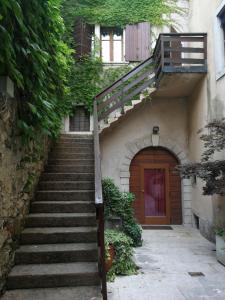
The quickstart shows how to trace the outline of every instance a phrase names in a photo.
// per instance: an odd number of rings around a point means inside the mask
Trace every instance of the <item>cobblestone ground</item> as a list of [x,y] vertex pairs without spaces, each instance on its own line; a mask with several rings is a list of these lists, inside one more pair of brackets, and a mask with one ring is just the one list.
[[[119,277],[112,283],[108,283],[108,290],[109,300],[205,300],[225,300],[225,267],[216,261],[215,245],[204,239],[196,229],[189,229],[182,226],[173,226],[173,230],[146,230],[143,232],[144,246],[135,250],[135,258],[136,262],[141,269],[138,275],[134,276]],[[188,272],[202,272],[204,276],[191,277]]]

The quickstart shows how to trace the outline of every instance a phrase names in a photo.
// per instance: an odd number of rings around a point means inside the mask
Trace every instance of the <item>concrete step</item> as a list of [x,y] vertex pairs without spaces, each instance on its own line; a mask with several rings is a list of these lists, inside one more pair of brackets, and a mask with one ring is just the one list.
[[95,211],[95,207],[93,202],[83,201],[35,201],[31,203],[31,207],[30,212],[33,213],[86,213],[84,212],[94,213]]
[[56,146],[52,149],[51,154],[63,154],[79,153],[92,154],[93,156],[94,151],[94,147],[93,147],[90,145],[87,145],[83,146],[78,146],[68,147]]
[[63,190],[77,190],[75,189],[82,190],[93,190],[94,188],[94,182],[92,181],[51,181],[41,181],[40,183],[39,181],[38,189],[41,190]]
[[54,153],[50,153],[51,160],[52,159],[68,159],[66,160],[71,159],[71,160],[74,159],[82,159],[93,160],[94,158],[94,157],[93,153],[78,153],[80,152],[74,153],[67,153],[61,152],[57,153],[53,152]]
[[66,227],[87,226],[96,226],[96,214],[94,213],[37,213],[35,214],[30,214],[26,217],[25,222],[25,226],[28,227]]
[[49,159],[48,162],[49,165],[59,165],[68,166],[66,165],[73,166],[93,166],[94,164],[94,159],[89,160],[87,159]]
[[26,289],[20,289],[8,291],[2,296],[1,300],[32,300],[30,299],[39,300],[63,300],[61,299],[70,300],[102,300],[102,298],[100,286],[84,286],[80,287],[70,287],[52,288],[48,288]]
[[47,165],[45,169],[46,172],[50,173],[54,172],[52,173],[94,173],[94,165],[92,164],[91,166],[89,165],[69,166],[71,165]]
[[21,244],[25,245],[38,244],[46,244],[69,243],[91,243],[97,241],[97,232],[96,227],[90,227],[84,226],[86,227],[60,227],[52,228],[54,227],[46,228],[28,228],[24,229],[21,235]]
[[59,263],[82,262],[97,262],[98,251],[96,243],[70,243],[68,244],[54,244],[32,245],[28,245],[22,246],[16,251],[15,256],[15,262],[18,266],[18,264],[36,264]]
[[79,140],[75,140],[71,139],[71,140],[64,141],[60,141],[55,144],[54,147],[78,147],[82,146],[89,147],[89,146],[93,147],[94,143],[93,140],[85,140],[87,139]]
[[89,190],[72,190],[70,191],[37,191],[36,194],[35,200],[38,201],[94,201],[94,189],[93,191]]
[[94,173],[43,173],[41,176],[40,180],[43,181],[90,181],[94,179]]
[[23,265],[19,265],[14,267],[9,275],[7,285],[7,289],[40,288],[56,287],[73,286],[86,286],[99,285],[99,278],[97,264],[89,262],[90,263],[86,263],[81,263],[55,264],[43,264]]
[[93,136],[93,134],[61,134],[60,139],[91,139],[95,138]]

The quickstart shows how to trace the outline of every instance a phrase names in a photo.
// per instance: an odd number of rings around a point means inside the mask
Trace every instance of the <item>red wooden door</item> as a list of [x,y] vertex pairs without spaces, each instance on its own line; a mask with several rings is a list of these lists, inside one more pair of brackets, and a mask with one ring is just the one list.
[[137,220],[142,224],[182,224],[181,192],[181,180],[179,174],[175,171],[175,167],[178,165],[178,161],[170,152],[165,149],[158,147],[144,149],[137,154],[132,161],[130,167],[130,191],[135,194],[134,210]]
[[166,224],[170,223],[170,210],[168,190],[169,183],[168,172],[168,165],[158,164],[145,164],[141,166],[141,178],[142,198],[143,208],[144,206],[145,222],[147,224]]

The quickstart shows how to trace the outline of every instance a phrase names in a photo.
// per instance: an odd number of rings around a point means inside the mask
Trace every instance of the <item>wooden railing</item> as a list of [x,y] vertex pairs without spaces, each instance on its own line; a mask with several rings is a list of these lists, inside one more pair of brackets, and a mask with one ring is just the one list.
[[159,82],[163,73],[174,73],[178,72],[187,73],[203,73],[207,72],[207,34],[203,33],[169,33],[167,34],[160,34],[158,39],[156,45],[153,55],[155,64],[155,74],[157,83]]
[[105,249],[104,226],[104,207],[102,189],[101,163],[100,156],[99,132],[98,121],[97,104],[94,100],[94,109],[93,113],[94,123],[94,144],[95,166],[95,201],[97,220],[98,226],[97,230],[98,240],[98,258],[99,272],[101,280],[101,284],[103,300],[107,300],[107,286],[106,281],[105,258]]
[[134,99],[135,96],[139,94],[144,90],[149,87],[155,82],[154,73],[154,64],[153,57],[150,57],[129,72],[104,90],[99,94],[95,98],[97,104],[97,108],[98,116],[99,121],[106,118],[114,111],[118,109],[123,109],[124,105],[128,103],[130,100]]

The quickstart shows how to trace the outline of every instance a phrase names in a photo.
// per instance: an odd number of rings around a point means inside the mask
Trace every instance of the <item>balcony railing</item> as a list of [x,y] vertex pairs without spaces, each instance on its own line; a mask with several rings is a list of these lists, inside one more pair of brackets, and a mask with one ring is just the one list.
[[207,33],[169,33],[167,34],[160,34],[158,39],[156,45],[153,55],[155,64],[155,69],[156,83],[159,83],[163,73],[203,73],[207,72]]

